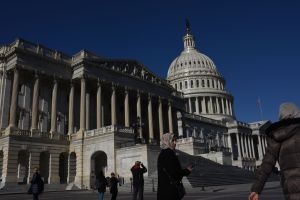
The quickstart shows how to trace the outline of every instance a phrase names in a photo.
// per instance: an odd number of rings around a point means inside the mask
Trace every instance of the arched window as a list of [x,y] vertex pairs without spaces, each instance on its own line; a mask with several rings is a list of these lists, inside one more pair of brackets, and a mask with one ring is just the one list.
[[188,87],[188,83],[189,82],[185,81],[185,89],[189,88]]
[[202,80],[202,87],[205,87],[205,80]]
[[182,89],[182,82],[180,82],[179,87],[181,91]]
[[191,88],[193,88],[193,80],[191,80],[190,83]]
[[177,91],[177,83],[175,83],[175,88]]
[[196,86],[198,89],[199,85],[199,80],[196,80]]

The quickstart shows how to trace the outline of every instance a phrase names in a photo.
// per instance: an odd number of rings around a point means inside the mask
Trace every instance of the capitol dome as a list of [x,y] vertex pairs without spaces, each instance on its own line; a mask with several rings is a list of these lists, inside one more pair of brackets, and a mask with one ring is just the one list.
[[195,46],[195,41],[190,29],[188,21],[186,24],[186,35],[183,37],[184,49],[179,56],[174,59],[169,68],[167,76],[167,79],[172,86],[177,90],[183,93],[184,97],[187,101],[187,112],[213,118],[218,120],[226,118],[234,118],[233,107],[233,98],[231,94],[225,90],[225,80],[218,71],[213,61],[207,56],[197,50]]

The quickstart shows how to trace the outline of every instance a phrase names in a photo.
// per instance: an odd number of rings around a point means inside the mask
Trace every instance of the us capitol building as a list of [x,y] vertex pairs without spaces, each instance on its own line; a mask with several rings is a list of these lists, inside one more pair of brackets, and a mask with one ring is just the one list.
[[105,58],[83,50],[72,56],[20,39],[16,40],[11,44],[0,47],[0,188],[14,187],[19,184],[29,184],[34,168],[38,167],[42,176],[47,184],[52,185],[66,184],[70,187],[89,188],[93,176],[101,169],[107,176],[113,171],[128,180],[131,175],[130,168],[136,160],[141,160],[148,168],[147,176],[156,172],[156,161],[160,150],[159,143],[161,136],[168,131],[178,135],[177,149],[189,154],[206,158],[222,164],[237,166],[251,171],[260,164],[266,148],[265,128],[269,125],[269,120],[250,123],[239,122],[234,116],[234,98],[225,88],[225,79],[218,71],[213,61],[196,49],[195,41],[187,22],[186,32],[183,38],[184,48],[180,55],[171,63],[166,80],[157,76],[140,63],[133,60]]

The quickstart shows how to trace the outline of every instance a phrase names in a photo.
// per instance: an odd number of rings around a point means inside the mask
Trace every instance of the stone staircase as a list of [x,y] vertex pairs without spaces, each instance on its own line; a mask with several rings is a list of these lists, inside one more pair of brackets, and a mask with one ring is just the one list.
[[[222,165],[200,156],[193,156],[177,150],[177,154],[183,168],[184,167],[192,163],[194,164],[194,168],[192,172],[189,176],[183,178],[182,182],[187,190],[190,188],[205,187],[211,186],[230,185],[252,183],[254,179],[254,172],[239,168],[240,167]],[[154,191],[157,191],[157,171],[156,171],[147,177],[144,177],[145,181],[144,186],[144,190],[147,192],[152,192],[154,187]],[[119,191],[126,192],[131,192],[131,182],[125,182],[125,184],[119,187]],[[269,178],[268,181],[279,181],[279,177],[273,173]]]
[[[254,179],[254,172],[247,170],[234,166],[228,166],[217,163],[207,159],[200,156],[194,156],[187,154],[183,152],[177,151],[179,159],[181,163],[182,167],[186,166],[192,163],[194,164],[194,168],[191,174],[187,178],[187,179],[193,188],[196,187],[216,186],[223,185],[230,185],[239,184],[252,183]],[[269,177],[268,181],[277,181],[280,179],[274,173]]]

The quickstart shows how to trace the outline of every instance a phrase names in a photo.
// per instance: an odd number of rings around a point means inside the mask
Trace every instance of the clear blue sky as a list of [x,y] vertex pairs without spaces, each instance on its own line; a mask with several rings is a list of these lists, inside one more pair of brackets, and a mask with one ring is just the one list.
[[166,77],[168,68],[173,59],[178,56],[183,48],[182,37],[185,31],[185,18],[189,18],[198,50],[211,58],[227,81],[226,89],[235,97],[234,106],[236,115],[239,120],[247,122],[257,121],[261,119],[257,105],[257,100],[260,96],[264,119],[277,120],[278,108],[281,102],[291,101],[300,106],[299,80],[300,72],[300,1],[294,0],[184,0],[135,0],[113,0],[59,1],[55,0],[47,1],[21,1],[11,0],[1,2],[0,20],[0,45],[11,43],[18,37],[64,52],[70,55],[74,54],[82,49],[87,49],[99,55],[114,58],[136,59],[149,69],[161,77]]

